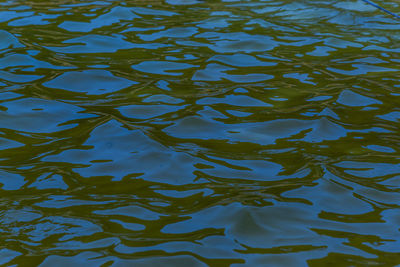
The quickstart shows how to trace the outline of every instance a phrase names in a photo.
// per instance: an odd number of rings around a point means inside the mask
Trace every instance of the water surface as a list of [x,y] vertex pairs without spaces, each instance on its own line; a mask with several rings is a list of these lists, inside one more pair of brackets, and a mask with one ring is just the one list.
[[[388,266],[400,265],[400,136],[400,84],[399,79],[400,21],[360,1],[219,0],[113,1],[27,1],[10,0],[0,2],[0,264],[7,266],[357,266],[375,265]],[[400,12],[398,1],[375,1],[394,12]]]

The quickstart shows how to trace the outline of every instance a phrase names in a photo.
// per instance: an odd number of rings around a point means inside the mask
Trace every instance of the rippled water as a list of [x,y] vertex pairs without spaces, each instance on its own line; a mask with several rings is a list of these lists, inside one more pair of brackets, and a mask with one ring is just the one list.
[[[9,0],[0,2],[0,206],[0,264],[26,266],[318,266],[355,266],[376,265],[393,266],[400,263],[400,139],[399,135],[400,103],[399,59],[400,21],[360,1],[219,0],[87,1],[82,0],[28,1]],[[399,1],[375,1],[394,12],[400,12]]]

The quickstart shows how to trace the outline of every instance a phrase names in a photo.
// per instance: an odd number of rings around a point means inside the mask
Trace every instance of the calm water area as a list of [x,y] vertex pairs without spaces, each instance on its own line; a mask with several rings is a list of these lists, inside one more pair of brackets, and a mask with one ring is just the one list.
[[[0,1],[0,266],[174,266],[397,266],[400,262],[400,20],[358,0],[204,0],[98,0],[7,1]],[[374,1],[393,12],[400,13],[400,1]]]

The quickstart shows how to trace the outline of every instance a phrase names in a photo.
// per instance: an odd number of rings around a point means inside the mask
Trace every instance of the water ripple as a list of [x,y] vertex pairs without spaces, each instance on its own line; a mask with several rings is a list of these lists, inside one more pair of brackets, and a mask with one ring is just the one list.
[[[340,1],[200,1],[194,0],[138,1],[30,1],[9,0],[0,4],[0,151],[1,235],[0,264],[50,266],[57,264],[101,266],[252,266],[398,265],[400,181],[398,63],[399,22],[360,0]],[[375,1],[394,12],[400,13],[399,3]]]

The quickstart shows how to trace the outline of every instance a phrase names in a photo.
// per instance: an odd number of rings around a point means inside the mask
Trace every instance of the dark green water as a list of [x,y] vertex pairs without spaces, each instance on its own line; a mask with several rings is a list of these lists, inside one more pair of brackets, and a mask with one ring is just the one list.
[[[291,1],[287,0],[197,1],[191,0],[139,1],[26,1],[10,0],[0,4],[0,265],[11,266],[354,266],[394,266],[400,263],[400,120],[400,83],[399,79],[400,21],[359,1]],[[400,12],[398,1],[375,1],[394,12]]]

